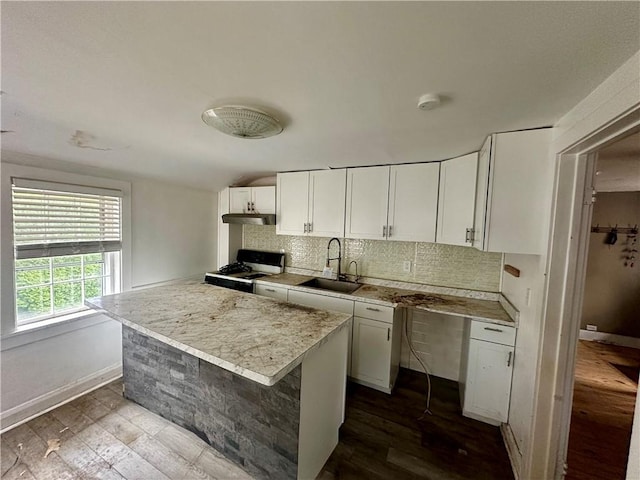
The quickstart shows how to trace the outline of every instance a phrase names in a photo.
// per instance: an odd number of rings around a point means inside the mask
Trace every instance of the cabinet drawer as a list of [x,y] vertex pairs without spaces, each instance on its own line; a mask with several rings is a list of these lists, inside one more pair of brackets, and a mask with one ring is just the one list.
[[298,291],[293,289],[288,292],[288,302],[306,306],[307,306],[324,310],[346,313],[353,315],[353,301],[346,299]]
[[360,317],[372,319],[389,323],[393,323],[394,313],[394,308],[392,307],[382,306],[374,304],[359,302],[355,301],[355,306],[354,315]]
[[504,345],[512,346],[515,344],[516,328],[497,324],[478,321],[471,321],[471,326],[470,337],[475,339],[487,341]]
[[258,295],[269,297],[283,301],[287,301],[287,288],[281,287],[261,285],[262,284],[255,284],[255,293]]

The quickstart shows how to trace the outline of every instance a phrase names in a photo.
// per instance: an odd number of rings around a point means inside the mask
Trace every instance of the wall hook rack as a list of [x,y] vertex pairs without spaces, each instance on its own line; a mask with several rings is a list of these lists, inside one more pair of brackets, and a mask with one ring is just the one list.
[[591,233],[604,233],[608,234],[613,232],[619,234],[638,235],[638,225],[631,227],[618,227],[617,225],[614,227],[601,227],[598,225],[591,227]]

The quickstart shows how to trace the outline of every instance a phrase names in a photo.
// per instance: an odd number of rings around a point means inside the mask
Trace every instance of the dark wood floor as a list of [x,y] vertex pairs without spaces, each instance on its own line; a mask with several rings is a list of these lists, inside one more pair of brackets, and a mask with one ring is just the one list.
[[[104,478],[117,480],[216,479],[246,479],[251,478],[193,434],[123,398],[121,381],[116,381],[2,434],[1,439],[1,480],[47,480]],[[346,421],[340,431],[340,442],[319,478],[323,480],[336,479],[426,479],[435,480],[488,479],[497,480],[513,478],[499,429],[461,416],[457,383],[433,378],[432,414],[420,420],[425,404],[425,375],[402,369],[394,395],[388,395],[354,384],[349,386]],[[48,442],[60,440],[59,449],[44,458]]]
[[350,383],[348,394],[346,420],[340,431],[340,443],[326,464],[321,478],[386,480],[391,479],[425,479],[436,480],[489,479],[493,480],[514,479],[500,432],[498,428],[461,416],[457,383],[439,378],[432,378],[433,391],[431,405],[432,414],[421,418],[425,405],[426,380],[424,374],[402,369],[394,393],[389,395]]
[[568,454],[568,471],[565,478],[569,480],[596,480],[604,479],[613,480],[625,478],[631,431],[638,386],[637,382],[640,365],[640,350],[580,340],[578,347]]

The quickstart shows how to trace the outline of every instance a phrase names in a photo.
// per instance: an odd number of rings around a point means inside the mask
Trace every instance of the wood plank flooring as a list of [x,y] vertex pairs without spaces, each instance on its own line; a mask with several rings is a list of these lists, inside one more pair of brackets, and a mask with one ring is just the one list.
[[340,443],[325,466],[321,478],[358,479],[426,479],[433,480],[490,479],[494,480],[513,479],[512,471],[499,429],[495,427],[461,416],[457,382],[432,377],[431,415],[423,416],[426,400],[426,380],[423,374],[402,368],[393,394],[389,395],[355,384],[349,385],[346,419],[340,431]]
[[[250,479],[248,475],[193,434],[123,398],[121,381],[116,381],[9,431],[1,436],[2,480],[48,480],[105,478],[114,480],[219,479]],[[402,369],[397,387],[391,396],[354,384],[349,385],[346,421],[341,430],[339,444],[319,477],[323,480],[342,479],[428,479],[432,480],[491,479],[513,479],[507,456],[498,428],[460,416],[458,389],[455,382],[433,378],[432,414],[420,419],[424,410],[426,382],[423,374]],[[60,449],[43,458],[50,439],[60,439]]]
[[[249,475],[230,462],[195,435],[121,397],[122,382],[118,380],[11,430],[1,435],[1,480],[31,480],[96,479],[120,480],[215,479],[250,479]],[[48,440],[60,439],[60,449],[44,458]]]
[[625,475],[637,389],[638,374],[640,366],[640,350],[580,340],[578,346],[568,454],[568,470],[565,478],[569,480],[624,479]]

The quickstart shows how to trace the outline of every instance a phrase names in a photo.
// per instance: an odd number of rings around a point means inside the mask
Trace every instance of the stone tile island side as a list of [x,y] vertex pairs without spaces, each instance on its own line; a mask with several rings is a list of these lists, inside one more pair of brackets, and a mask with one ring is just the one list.
[[91,299],[85,304],[123,323],[123,370],[125,397],[195,433],[256,478],[276,479],[314,479],[338,442],[338,429],[344,419],[348,332],[352,316],[303,307],[196,282],[183,282],[175,284]]

